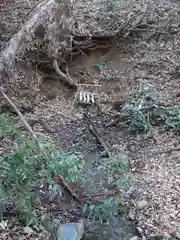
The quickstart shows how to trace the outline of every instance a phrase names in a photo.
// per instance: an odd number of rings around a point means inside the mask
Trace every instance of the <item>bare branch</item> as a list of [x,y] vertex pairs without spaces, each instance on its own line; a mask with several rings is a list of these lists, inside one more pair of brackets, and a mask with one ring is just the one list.
[[1,87],[0,88],[0,92],[1,94],[6,100],[10,105],[16,112],[20,119],[24,124],[27,129],[32,135],[32,136],[36,142],[38,146],[39,147],[41,148],[37,140],[37,137],[32,129],[28,124],[24,117],[16,106],[11,100],[5,93]]

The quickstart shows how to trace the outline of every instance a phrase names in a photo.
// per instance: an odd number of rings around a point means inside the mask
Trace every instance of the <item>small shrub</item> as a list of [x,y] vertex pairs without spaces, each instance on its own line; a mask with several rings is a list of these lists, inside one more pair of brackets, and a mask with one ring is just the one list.
[[103,70],[105,68],[106,64],[106,62],[101,62],[103,61],[99,62],[98,62],[92,65],[94,67],[98,68],[99,70]]
[[145,87],[140,86],[140,90],[133,93],[132,100],[130,104],[126,104],[124,108],[123,107],[123,112],[126,117],[126,121],[128,125],[129,125],[132,132],[140,133],[143,132],[147,132],[149,129],[155,125],[160,125],[158,124],[164,125],[165,129],[170,129],[179,134],[180,130],[180,109],[173,107],[167,107],[165,106],[157,100],[157,94],[155,90],[152,85],[148,85]]
[[57,151],[56,149],[52,148],[52,145],[48,145],[42,142],[41,141],[42,150],[40,150],[36,143],[31,140],[22,140],[22,139],[16,142],[16,147],[12,151],[5,155],[0,157],[1,186],[2,193],[1,191],[0,201],[6,204],[10,204],[15,206],[15,209],[20,213],[20,218],[25,225],[32,225],[38,227],[41,222],[42,218],[36,208],[33,202],[38,202],[39,196],[39,189],[40,185],[44,183],[48,183],[52,199],[57,193],[57,184],[53,181],[53,177],[59,174],[64,175],[62,176],[68,180],[73,181],[82,180],[82,176],[83,162],[79,157],[71,154],[67,154],[61,151]]
[[93,220],[95,222],[100,222],[101,224],[106,223],[108,223],[108,220],[110,216],[110,214],[112,214],[116,212],[116,202],[115,198],[111,197],[107,198],[100,203],[93,204],[85,203],[83,210],[83,212],[88,218]]
[[17,132],[18,124],[16,124],[12,118],[7,114],[1,114],[0,117],[0,138],[1,138],[7,135],[11,135],[11,136],[15,133]]
[[[84,162],[80,157],[72,154],[68,154],[62,151],[57,150],[55,146],[51,143],[47,142],[43,139],[39,139],[39,144],[42,146],[40,150],[35,141],[29,140],[25,133],[21,134],[21,130],[18,125],[14,128],[16,137],[21,137],[14,139],[15,147],[8,153],[0,157],[0,171],[1,175],[0,196],[0,202],[4,204],[14,206],[14,208],[19,214],[19,218],[26,226],[30,225],[37,228],[40,228],[44,220],[47,220],[41,210],[37,208],[37,204],[41,205],[41,200],[39,191],[39,187],[45,183],[48,184],[48,191],[51,193],[49,197],[51,201],[58,193],[58,186],[54,180],[54,176],[61,175],[67,180],[72,182],[85,181],[84,168]],[[105,180],[110,185],[121,186],[127,189],[130,183],[128,172],[129,163],[127,155],[123,153],[112,155],[112,157],[98,163],[97,169],[102,169],[105,174]],[[96,204],[84,204],[84,214],[95,221],[100,221],[101,223],[108,222],[109,215],[117,212],[118,201],[114,197],[109,197]],[[0,131],[11,136],[14,123],[12,119],[4,115],[5,116],[0,116]]]
[[107,181],[108,185],[115,186],[116,186],[120,185],[125,191],[128,189],[131,184],[131,179],[129,173],[128,174],[129,168],[129,159],[127,154],[123,153],[117,153],[113,155],[112,155],[110,159],[105,159],[99,167],[99,169],[103,169],[106,174],[107,178]]

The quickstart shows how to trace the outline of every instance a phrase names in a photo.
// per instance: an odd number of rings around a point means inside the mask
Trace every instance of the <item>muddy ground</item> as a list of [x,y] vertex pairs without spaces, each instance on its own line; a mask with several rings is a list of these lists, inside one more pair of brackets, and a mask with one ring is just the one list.
[[[114,237],[111,239],[128,239],[136,234],[135,225],[142,229],[143,235],[151,239],[158,235],[163,235],[163,239],[168,239],[172,233],[180,228],[180,152],[172,149],[179,147],[179,136],[171,132],[166,132],[163,128],[155,127],[145,134],[136,135],[131,133],[127,127],[120,124],[114,126],[106,127],[111,114],[116,113],[115,103],[120,107],[124,102],[128,102],[130,93],[139,87],[140,82],[147,81],[155,85],[160,100],[172,106],[179,106],[180,102],[180,75],[178,68],[180,62],[179,55],[180,38],[179,33],[171,34],[162,33],[155,30],[150,38],[146,38],[146,33],[137,33],[124,40],[118,40],[112,45],[85,52],[77,56],[68,64],[69,74],[77,81],[82,81],[87,84],[97,84],[102,86],[86,87],[87,90],[96,94],[96,104],[82,106],[74,103],[76,92],[66,86],[57,78],[53,78],[48,74],[36,72],[34,68],[22,61],[16,65],[16,69],[9,75],[5,85],[11,95],[19,99],[20,104],[27,104],[32,111],[23,113],[27,119],[38,119],[37,124],[33,125],[33,130],[38,134],[44,133],[56,142],[62,150],[83,154],[86,161],[101,155],[102,151],[99,147],[94,137],[90,132],[87,123],[83,117],[83,112],[88,111],[96,127],[102,135],[104,140],[111,151],[123,151],[127,152],[131,161],[131,171],[138,180],[133,190],[132,209],[134,209],[133,203],[145,199],[149,204],[142,211],[136,211],[136,221],[120,220],[119,224],[125,226],[131,224],[127,228]],[[161,14],[165,14],[170,24],[178,24],[180,19],[180,13],[178,9],[180,5],[178,1],[161,1],[162,7]],[[6,25],[4,32],[1,36],[1,49],[12,33],[7,23],[11,26],[12,19],[8,19],[10,9],[16,7],[16,3],[7,1],[6,5],[0,5]],[[100,62],[106,62],[105,66],[101,72],[92,65]],[[18,15],[22,13],[20,8],[17,12],[18,20],[24,17]],[[23,1],[24,7],[29,8],[26,1]],[[159,25],[164,23],[158,21]]]

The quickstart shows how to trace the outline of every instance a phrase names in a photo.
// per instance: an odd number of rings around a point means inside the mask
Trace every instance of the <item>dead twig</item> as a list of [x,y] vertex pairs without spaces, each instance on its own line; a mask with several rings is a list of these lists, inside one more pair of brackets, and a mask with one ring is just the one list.
[[121,122],[127,121],[126,120],[127,116],[120,113],[118,113],[114,115],[111,115],[109,119],[107,124],[104,126],[109,127],[115,126]]
[[107,146],[105,142],[98,132],[97,131],[94,126],[92,122],[92,121],[87,113],[84,113],[85,119],[86,119],[89,126],[89,128],[92,133],[96,138],[100,144],[101,144],[104,149],[107,156],[110,157],[111,157],[111,155]]
[[83,86],[97,87],[101,87],[103,85],[95,84],[77,84]]
[[118,115],[113,121],[111,120],[104,126],[109,127],[116,126],[120,121],[120,116]]
[[32,7],[32,6],[29,0],[26,0],[26,1],[28,4],[31,9]]
[[32,135],[32,136],[36,142],[38,146],[39,147],[41,148],[38,141],[37,142],[37,137],[33,131],[32,129],[27,122],[24,117],[16,106],[11,100],[5,93],[1,87],[0,88],[0,92],[1,94],[4,98],[11,106],[15,111],[19,117],[20,119],[24,124],[27,129]]
[[80,86],[79,84],[78,89],[75,95],[71,108],[72,111],[74,106],[74,105],[76,101],[78,95],[81,89],[81,84]]
[[[81,77],[82,78],[78,80],[81,81],[79,80],[84,79],[88,81],[90,81],[90,79],[85,76],[86,74],[87,73],[83,74],[82,74],[78,72],[76,72],[77,75]],[[81,83],[78,84],[83,85]]]

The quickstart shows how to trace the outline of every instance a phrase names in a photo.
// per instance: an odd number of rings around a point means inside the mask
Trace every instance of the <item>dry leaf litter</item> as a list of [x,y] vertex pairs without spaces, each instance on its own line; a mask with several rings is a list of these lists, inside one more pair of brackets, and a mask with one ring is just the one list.
[[[129,152],[132,157],[132,168],[137,176],[141,184],[137,187],[136,192],[135,205],[137,209],[140,203],[139,211],[131,218],[138,218],[138,225],[143,230],[143,234],[151,235],[158,233],[163,235],[164,239],[168,238],[171,231],[176,231],[180,225],[180,204],[179,200],[180,180],[180,166],[179,157],[180,153],[177,151],[171,151],[167,154],[167,150],[178,146],[178,137],[173,134],[164,132],[157,129],[151,131],[148,136],[133,136],[121,129],[119,130],[112,128],[111,130],[103,129],[104,137],[114,149],[124,149]],[[153,37],[153,33],[156,35],[158,31],[165,31],[158,28],[151,32],[141,34],[142,38],[134,43],[125,43],[126,47],[126,52],[122,51],[123,47],[113,50],[107,60],[108,64],[101,74],[93,73],[93,79],[99,80],[97,82],[103,85],[97,92],[100,99],[115,101],[118,100],[127,100],[130,91],[134,88],[138,88],[141,80],[146,79],[155,84],[161,100],[172,105],[179,105],[179,83],[178,68],[180,60],[178,55],[180,40],[179,33],[167,39],[166,36],[162,37],[156,42]],[[42,80],[29,66],[28,73],[22,68],[13,72],[9,78],[15,88],[23,90],[30,85],[33,90],[34,106],[34,113],[25,114],[27,118],[42,118],[53,127],[58,127],[58,132],[52,136],[55,140],[63,139],[60,145],[67,149],[73,147],[72,140],[72,135],[81,137],[81,130],[86,128],[80,117],[78,110],[71,111],[71,105],[73,101],[73,93],[69,96],[68,90],[58,83],[51,86],[50,89],[58,89],[53,100],[48,100],[46,94],[41,92]],[[179,2],[164,1],[153,1],[152,6],[147,9],[151,12],[146,19],[147,23],[159,21],[159,26],[167,20],[172,19],[171,22],[177,24],[179,20]],[[18,24],[16,19],[23,19],[24,7],[30,9],[26,1],[18,2],[21,7],[17,8],[16,1],[8,1],[0,8],[4,10],[3,17],[8,30],[7,35],[3,36],[1,49],[10,37],[14,26],[11,22]],[[95,26],[91,24],[89,19],[96,14],[96,11],[103,12],[100,6],[106,6],[99,2],[99,6],[95,9],[92,1],[86,4],[92,11],[84,8],[83,2],[78,2],[77,7],[83,7],[84,15],[80,14],[77,18],[84,23],[84,18],[87,18],[87,23],[90,27],[90,31],[86,24],[78,29],[78,33],[84,32],[88,29],[87,35],[94,33],[101,35],[103,31],[108,32],[108,29],[104,30],[104,26]],[[14,5],[17,9],[17,13],[14,19],[9,19],[9,13]],[[106,114],[111,107],[101,103],[101,108]],[[103,22],[110,30],[113,27],[107,25],[108,18],[106,15],[105,21],[98,20],[99,25]],[[7,234],[11,238],[2,235],[4,239],[12,239],[7,230]],[[34,83],[29,83],[29,72]],[[140,175],[136,171],[138,164],[141,171]],[[118,24],[121,24],[124,18],[124,14],[121,20],[119,17]],[[37,126],[34,130],[39,131],[45,131]],[[95,55],[94,61],[98,60]],[[115,31],[118,29],[114,25]]]

